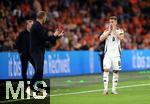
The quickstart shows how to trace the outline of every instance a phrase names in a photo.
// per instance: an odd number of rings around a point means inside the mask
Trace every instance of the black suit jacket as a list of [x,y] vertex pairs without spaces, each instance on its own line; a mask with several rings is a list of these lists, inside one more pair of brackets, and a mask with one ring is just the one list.
[[44,53],[46,46],[46,41],[51,41],[49,42],[54,43],[59,37],[52,36],[48,36],[48,31],[46,31],[46,30],[38,21],[34,21],[34,22],[31,28],[31,52],[34,51],[43,51]]
[[25,30],[21,32],[17,38],[16,43],[16,47],[19,53],[29,53],[30,47],[30,33],[26,28]]

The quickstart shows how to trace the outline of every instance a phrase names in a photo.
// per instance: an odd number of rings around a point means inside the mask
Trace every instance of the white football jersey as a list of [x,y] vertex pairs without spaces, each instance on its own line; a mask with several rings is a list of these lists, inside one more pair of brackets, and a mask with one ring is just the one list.
[[121,52],[120,54],[121,50],[121,45],[120,40],[115,36],[118,34],[124,33],[123,30],[119,29],[115,29],[117,30],[112,31],[108,37],[106,39],[105,43],[105,47],[104,52],[105,56],[116,57],[120,56]]

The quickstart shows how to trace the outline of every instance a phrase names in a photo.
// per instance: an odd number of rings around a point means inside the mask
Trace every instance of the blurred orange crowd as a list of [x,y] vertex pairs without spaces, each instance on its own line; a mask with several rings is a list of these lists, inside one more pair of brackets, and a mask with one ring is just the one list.
[[65,29],[65,36],[57,41],[55,46],[47,48],[49,50],[90,50],[101,51],[101,44],[98,38],[100,34],[104,31],[105,25],[108,21],[109,16],[116,15],[118,18],[119,27],[124,29],[125,33],[125,41],[122,45],[123,49],[150,49],[150,21],[149,17],[150,17],[148,9],[150,8],[150,4],[149,0],[14,0],[16,1],[10,0],[1,0],[0,3],[0,51],[15,51],[15,41],[20,32],[24,29],[25,26],[24,21],[27,17],[31,17],[36,18],[36,13],[41,10],[46,11],[48,15],[47,20],[45,26],[51,34],[59,25],[63,25]]

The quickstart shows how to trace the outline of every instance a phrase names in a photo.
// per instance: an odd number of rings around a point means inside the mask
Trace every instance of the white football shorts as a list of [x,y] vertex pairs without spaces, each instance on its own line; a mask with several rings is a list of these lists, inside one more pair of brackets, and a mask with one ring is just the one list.
[[112,67],[112,70],[121,70],[121,60],[120,56],[116,57],[114,57],[104,56],[103,63],[103,69],[109,69],[109,71]]

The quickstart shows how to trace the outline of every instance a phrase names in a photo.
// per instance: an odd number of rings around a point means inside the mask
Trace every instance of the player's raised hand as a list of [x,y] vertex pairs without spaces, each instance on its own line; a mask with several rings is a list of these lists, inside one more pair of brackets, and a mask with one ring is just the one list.
[[112,26],[113,25],[109,24],[108,29],[109,32],[111,32],[112,28]]

